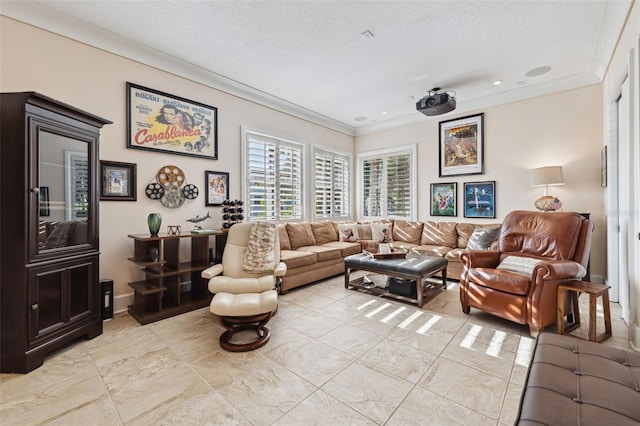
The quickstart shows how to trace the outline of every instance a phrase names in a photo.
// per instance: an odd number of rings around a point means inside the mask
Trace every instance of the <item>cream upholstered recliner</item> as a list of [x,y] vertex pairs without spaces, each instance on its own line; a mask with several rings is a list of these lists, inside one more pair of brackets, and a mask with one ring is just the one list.
[[[209,280],[208,289],[214,296],[210,305],[210,312],[221,317],[221,322],[227,330],[220,337],[220,344],[223,349],[234,352],[250,351],[266,345],[270,337],[270,332],[265,326],[277,309],[277,293],[275,289],[277,282],[286,272],[286,265],[280,261],[280,251],[278,234],[276,224],[267,222],[234,224],[229,230],[221,264],[216,264],[202,272],[202,277]],[[234,343],[230,341],[236,331],[254,330],[259,337],[247,343]]]
[[[549,213],[528,211],[513,211],[506,216],[501,228],[497,251],[479,251],[467,250],[459,255],[464,265],[460,283],[460,299],[463,312],[468,313],[472,307],[521,324],[528,324],[531,336],[536,337],[543,328],[556,322],[557,312],[557,285],[571,280],[580,280],[585,275],[589,257],[593,227],[593,223],[578,213],[566,212]],[[572,300],[573,313],[577,308],[577,298]]]

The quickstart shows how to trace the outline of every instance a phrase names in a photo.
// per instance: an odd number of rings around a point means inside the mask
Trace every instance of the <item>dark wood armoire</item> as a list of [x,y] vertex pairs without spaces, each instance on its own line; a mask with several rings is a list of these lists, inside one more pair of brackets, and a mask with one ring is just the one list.
[[98,176],[100,128],[112,122],[34,92],[0,93],[0,371],[26,373],[42,365],[46,354],[82,336],[92,338],[102,333],[102,321],[100,315],[99,277]]

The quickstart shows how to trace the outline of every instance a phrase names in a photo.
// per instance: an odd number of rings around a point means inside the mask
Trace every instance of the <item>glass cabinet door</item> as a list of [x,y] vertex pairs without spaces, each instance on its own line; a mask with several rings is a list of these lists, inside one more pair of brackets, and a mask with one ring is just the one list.
[[37,151],[36,174],[32,177],[35,208],[37,244],[35,251],[35,255],[52,255],[66,249],[78,250],[87,245],[97,247],[93,240],[93,228],[96,212],[92,212],[92,197],[96,197],[95,181],[93,177],[96,171],[92,168],[93,145],[94,141],[90,135],[74,134],[54,126],[46,126],[34,119],[31,128],[35,140],[34,147]]

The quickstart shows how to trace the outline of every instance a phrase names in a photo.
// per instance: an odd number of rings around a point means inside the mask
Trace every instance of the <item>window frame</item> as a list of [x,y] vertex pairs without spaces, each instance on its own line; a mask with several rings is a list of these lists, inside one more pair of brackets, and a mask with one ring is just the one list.
[[[300,142],[284,137],[269,133],[246,128],[242,128],[241,159],[242,166],[241,169],[243,177],[241,190],[245,201],[245,216],[248,222],[254,221],[251,215],[251,200],[249,192],[251,187],[250,183],[251,179],[248,154],[249,150],[250,135],[257,139],[264,139],[264,143],[271,142],[276,143],[276,152],[279,152],[280,146],[288,146],[300,150],[300,160],[299,164],[300,172],[300,217],[283,217],[281,205],[278,201],[280,196],[276,196],[275,214],[273,218],[261,218],[256,220],[266,220],[278,222],[300,222],[305,220],[306,212],[306,152],[307,148],[305,143]],[[280,181],[276,171],[276,186],[275,193],[280,195]],[[278,166],[278,161],[276,158],[276,169]]]
[[[310,175],[311,197],[310,203],[311,215],[314,221],[328,220],[339,221],[352,220],[354,208],[353,209],[354,200],[353,193],[348,189],[353,188],[353,156],[349,153],[336,150],[321,146],[313,146],[310,161]],[[345,160],[348,168],[347,171],[346,185],[343,192],[349,197],[346,203],[347,213],[336,215],[333,203],[329,215],[318,216],[316,209],[317,184],[316,177],[316,159],[318,155],[326,155],[331,156],[332,166],[332,186],[330,198],[334,200],[335,195],[333,186],[334,180],[335,162],[338,158]]]
[[[357,171],[358,179],[357,194],[358,216],[360,220],[401,219],[412,221],[416,221],[417,207],[417,145],[413,144],[378,150],[358,152],[357,157]],[[381,202],[381,206],[382,214],[375,216],[365,216],[364,203],[365,182],[364,181],[364,160],[382,159],[383,163],[383,171],[386,177],[388,158],[394,156],[408,154],[410,155],[410,176],[409,180],[410,200],[410,212],[409,216],[388,215],[387,204],[388,200],[386,183],[386,179],[383,179]]]

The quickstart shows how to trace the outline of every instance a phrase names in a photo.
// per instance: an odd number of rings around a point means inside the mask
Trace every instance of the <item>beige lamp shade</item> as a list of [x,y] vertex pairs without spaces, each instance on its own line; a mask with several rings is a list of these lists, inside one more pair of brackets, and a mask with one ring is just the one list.
[[545,212],[557,210],[563,205],[555,196],[550,196],[548,193],[548,186],[555,186],[564,185],[562,170],[562,166],[547,166],[531,170],[530,179],[530,186],[535,187],[543,186],[544,190],[543,197],[536,200],[534,204],[537,209]]
[[550,166],[546,167],[542,167],[538,168],[532,170],[530,176],[530,184],[532,187],[547,186],[551,186],[564,185],[562,170],[562,166]]

